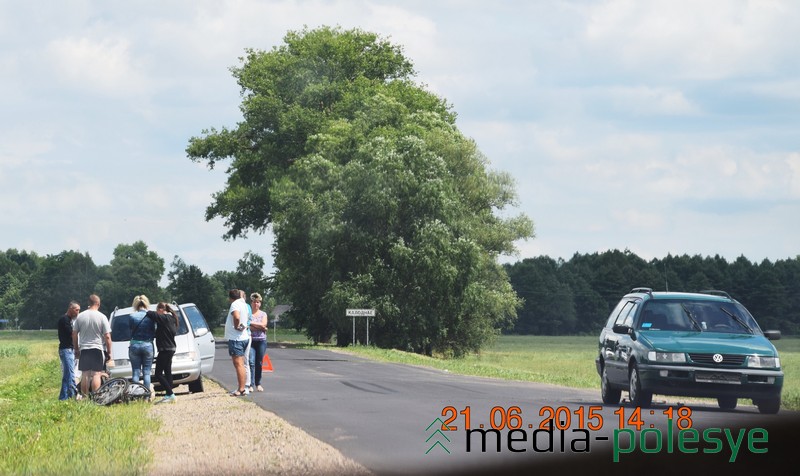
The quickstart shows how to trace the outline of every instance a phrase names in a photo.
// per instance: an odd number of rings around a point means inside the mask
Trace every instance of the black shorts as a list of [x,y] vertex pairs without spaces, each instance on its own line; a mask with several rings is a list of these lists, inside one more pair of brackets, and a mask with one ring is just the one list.
[[100,371],[104,370],[105,359],[104,352],[98,349],[88,349],[84,350],[81,350],[79,360],[79,370],[84,371]]

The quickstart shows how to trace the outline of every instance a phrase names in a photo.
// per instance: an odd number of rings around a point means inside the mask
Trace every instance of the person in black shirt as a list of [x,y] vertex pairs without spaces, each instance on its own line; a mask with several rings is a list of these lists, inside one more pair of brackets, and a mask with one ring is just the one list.
[[159,302],[155,313],[149,310],[149,316],[155,320],[156,324],[156,331],[155,336],[157,352],[156,362],[155,377],[165,391],[165,396],[156,403],[174,403],[176,400],[172,386],[172,360],[176,350],[175,336],[177,332],[178,322],[178,316],[174,309],[168,304],[164,302]]
[[75,381],[75,360],[72,337],[72,324],[74,320],[80,312],[80,304],[75,301],[71,301],[66,312],[58,321],[59,354],[62,370],[62,374],[61,389],[59,395],[59,400],[66,400],[76,396],[77,392]]

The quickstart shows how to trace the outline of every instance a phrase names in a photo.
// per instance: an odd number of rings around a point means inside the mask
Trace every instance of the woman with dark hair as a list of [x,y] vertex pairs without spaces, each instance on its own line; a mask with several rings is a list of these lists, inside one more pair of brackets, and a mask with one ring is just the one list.
[[168,304],[164,302],[159,302],[153,317],[157,325],[155,335],[156,345],[158,352],[156,359],[155,377],[161,386],[165,391],[165,396],[156,403],[173,403],[177,400],[174,394],[172,385],[173,381],[172,374],[172,360],[176,350],[175,337],[179,323],[179,319],[175,310]]

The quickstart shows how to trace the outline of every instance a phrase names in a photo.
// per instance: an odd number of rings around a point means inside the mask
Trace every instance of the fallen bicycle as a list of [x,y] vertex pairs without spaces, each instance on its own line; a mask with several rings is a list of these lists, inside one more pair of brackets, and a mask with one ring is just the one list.
[[122,378],[107,379],[96,391],[90,393],[88,398],[93,402],[99,405],[110,405],[118,403],[126,403],[143,400],[146,401],[150,399],[151,394],[149,389],[140,383],[130,382],[126,379]]

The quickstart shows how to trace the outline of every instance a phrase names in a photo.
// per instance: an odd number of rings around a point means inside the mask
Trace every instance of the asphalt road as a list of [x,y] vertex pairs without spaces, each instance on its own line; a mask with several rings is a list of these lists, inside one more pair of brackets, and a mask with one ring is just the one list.
[[[726,474],[742,474],[779,465],[795,450],[794,435],[800,419],[797,412],[783,412],[773,416],[760,415],[754,407],[746,406],[726,413],[711,405],[692,405],[688,419],[679,402],[655,399],[655,407],[641,411],[642,431],[634,432],[635,408],[625,405],[603,406],[597,390],[574,389],[541,384],[462,376],[413,366],[376,362],[332,351],[285,348],[267,349],[275,371],[264,374],[265,392],[251,394],[251,400],[379,474],[457,474],[530,473],[550,470],[601,473],[647,469],[648,474],[672,474],[685,468],[700,472],[724,466]],[[225,342],[219,343],[212,377],[230,390],[236,389],[235,376]],[[678,424],[699,429],[697,442],[688,435],[682,449],[677,446]],[[546,432],[548,419],[555,415],[558,427]],[[717,429],[704,436],[701,429]]]

